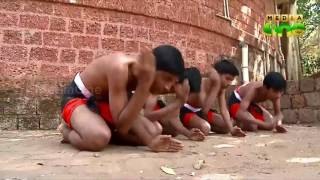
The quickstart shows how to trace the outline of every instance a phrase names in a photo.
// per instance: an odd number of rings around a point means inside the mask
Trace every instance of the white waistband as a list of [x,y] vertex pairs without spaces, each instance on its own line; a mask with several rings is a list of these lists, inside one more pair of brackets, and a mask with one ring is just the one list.
[[83,95],[87,98],[90,98],[92,95],[90,91],[86,88],[80,77],[80,76],[79,72],[75,77],[74,81],[77,86],[80,90]]
[[201,108],[195,108],[190,105],[186,103],[185,102],[184,107],[185,107],[193,112],[196,112],[201,111]]
[[238,92],[235,90],[234,89],[234,93],[236,97],[239,101],[242,101],[242,99]]

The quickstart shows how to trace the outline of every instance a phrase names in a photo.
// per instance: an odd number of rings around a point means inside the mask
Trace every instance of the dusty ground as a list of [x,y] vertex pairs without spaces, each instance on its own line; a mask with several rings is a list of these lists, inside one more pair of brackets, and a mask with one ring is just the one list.
[[[154,153],[146,151],[143,147],[108,146],[104,151],[99,153],[85,152],[80,152],[74,149],[69,145],[59,143],[60,137],[58,133],[54,131],[0,131],[0,179],[96,179],[320,179],[320,162],[302,163],[286,162],[293,158],[320,158],[320,126],[311,127],[295,126],[290,126],[288,134],[278,134],[270,132],[249,133],[247,137],[238,139],[227,136],[221,136],[213,135],[208,137],[205,142],[193,142],[185,140],[185,149],[179,153]],[[193,165],[198,159],[203,159],[207,162],[202,169],[198,170],[193,169]],[[175,170],[176,175],[168,175],[160,170],[160,166],[167,166]],[[234,145],[234,147],[224,148],[220,148],[214,147],[221,144],[225,144]],[[191,171],[195,173],[195,176],[190,176]]]

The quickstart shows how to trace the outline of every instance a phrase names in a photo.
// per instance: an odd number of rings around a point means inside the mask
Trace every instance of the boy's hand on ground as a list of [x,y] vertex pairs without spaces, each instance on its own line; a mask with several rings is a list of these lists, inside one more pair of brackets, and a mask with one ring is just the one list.
[[191,134],[190,133],[189,139],[195,141],[203,141],[205,139],[205,135],[199,130],[201,129],[194,128],[190,130]]
[[277,125],[275,128],[278,133],[286,133],[287,131],[287,129],[281,125]]
[[151,150],[155,152],[177,152],[183,149],[183,145],[182,142],[175,139],[170,136],[172,135],[159,135],[155,137],[149,145],[148,145]]
[[188,99],[189,93],[190,92],[190,88],[188,80],[184,80],[183,83],[175,85],[175,91],[177,98],[181,100],[184,104]]
[[232,128],[231,132],[230,132],[232,136],[240,137],[244,137],[247,135],[240,129],[242,128],[240,128],[236,126]]

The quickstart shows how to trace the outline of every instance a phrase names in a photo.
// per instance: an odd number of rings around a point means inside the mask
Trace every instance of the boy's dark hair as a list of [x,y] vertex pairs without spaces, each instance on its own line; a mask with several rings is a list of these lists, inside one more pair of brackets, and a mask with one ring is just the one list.
[[263,84],[267,89],[271,88],[277,91],[284,91],[286,88],[286,81],[282,75],[280,73],[276,72],[269,72],[265,77],[263,81]]
[[189,67],[191,68],[186,68],[185,73],[185,78],[188,79],[190,88],[190,93],[199,93],[201,89],[201,80],[202,80],[200,71],[197,68],[193,67]]
[[237,68],[231,60],[225,57],[222,58],[216,63],[212,65],[219,74],[229,74],[233,76],[238,76],[239,74],[239,72]]
[[155,57],[156,61],[156,69],[164,71],[177,75],[179,78],[180,83],[183,79],[185,67],[184,69],[184,61],[180,51],[176,48],[172,46],[168,45],[162,45],[153,49],[153,53]]

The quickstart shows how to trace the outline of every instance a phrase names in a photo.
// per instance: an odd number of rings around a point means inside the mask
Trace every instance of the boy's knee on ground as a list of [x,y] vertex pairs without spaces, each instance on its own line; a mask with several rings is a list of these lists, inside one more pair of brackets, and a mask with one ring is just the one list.
[[273,128],[274,128],[272,123],[271,123],[269,124],[268,124],[264,127],[261,129],[268,130],[273,130]]
[[162,134],[163,129],[161,124],[157,121],[156,121],[152,123],[151,127],[149,127],[149,132],[150,132],[152,136],[157,136]]
[[258,125],[254,124],[246,124],[245,126],[244,124],[245,130],[249,131],[253,131],[254,132],[258,130]]
[[177,130],[169,126],[163,126],[163,130],[161,134],[167,135],[171,135],[173,137],[177,136],[178,134]]
[[92,133],[92,134],[85,138],[85,142],[88,148],[89,149],[93,151],[100,151],[106,147],[106,146],[109,142],[111,138],[111,133],[109,131],[105,130],[98,130]]
[[226,134],[230,132],[229,128],[228,128],[227,124],[225,124],[221,127],[216,127],[218,128],[218,132],[224,134]]
[[209,123],[204,121],[202,124],[201,122],[200,129],[205,135],[209,135],[211,128],[211,127]]
[[212,130],[217,133],[220,134],[226,134],[230,132],[228,128],[226,127],[213,127]]
[[229,129],[227,123],[225,123],[223,119],[220,115],[218,116],[219,115],[215,116],[215,119],[212,125],[211,126],[211,130],[219,134],[225,134],[229,133]]
[[162,125],[158,122],[156,122],[158,121],[154,122],[154,124],[156,131],[156,135],[158,135],[162,134],[163,129]]

